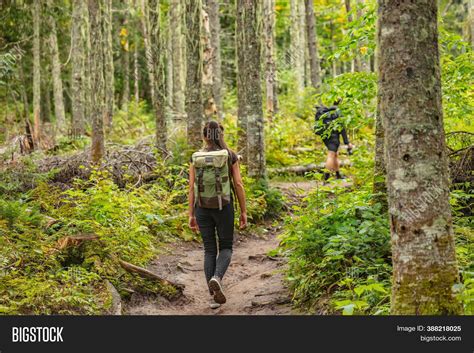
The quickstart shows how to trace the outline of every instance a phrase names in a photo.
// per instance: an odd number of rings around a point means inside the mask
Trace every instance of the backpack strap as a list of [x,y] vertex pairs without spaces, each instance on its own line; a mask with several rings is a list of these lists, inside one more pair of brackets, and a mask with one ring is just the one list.
[[198,168],[197,173],[197,195],[198,206],[201,207],[201,200],[200,193],[203,192],[204,192],[204,188],[203,179],[204,169],[202,168]]
[[[232,170],[233,165],[232,162],[232,155],[229,149],[228,152],[229,153],[228,160],[228,170],[229,168],[228,174],[231,191],[231,198],[233,201],[234,205],[234,210],[236,209],[237,203],[236,205],[237,200],[237,196],[233,181]],[[233,198],[232,196],[233,193]]]
[[217,168],[214,168],[215,172],[216,184],[216,191],[218,199],[219,206],[219,210],[222,210],[222,190],[223,192],[222,183],[222,176],[219,168],[215,167]]

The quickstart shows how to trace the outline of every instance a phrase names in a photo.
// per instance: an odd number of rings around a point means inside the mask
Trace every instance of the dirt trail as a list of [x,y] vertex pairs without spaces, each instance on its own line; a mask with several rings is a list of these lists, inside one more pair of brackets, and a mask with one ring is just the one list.
[[[163,298],[134,296],[124,309],[124,314],[145,315],[273,315],[297,314],[291,309],[289,292],[283,281],[286,260],[281,257],[268,257],[268,252],[276,248],[279,242],[278,237],[282,230],[281,223],[273,226],[269,225],[260,230],[261,235],[243,235],[236,232],[232,261],[223,281],[224,290],[227,297],[227,303],[217,309],[209,309],[209,296],[203,270],[203,249],[201,244],[180,242],[170,245],[169,253],[161,256],[150,266],[150,270],[159,274],[168,279],[185,284],[184,296],[177,300],[171,302]],[[287,196],[291,203],[299,199],[310,190],[316,186],[316,182],[302,182],[298,183],[277,183],[273,186],[280,188]]]

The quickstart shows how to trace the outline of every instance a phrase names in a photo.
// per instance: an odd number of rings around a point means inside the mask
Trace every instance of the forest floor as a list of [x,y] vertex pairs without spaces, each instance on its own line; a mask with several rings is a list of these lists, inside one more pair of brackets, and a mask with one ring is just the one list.
[[[203,248],[201,243],[180,241],[169,245],[166,253],[158,257],[151,265],[149,269],[165,278],[185,285],[183,296],[176,300],[172,301],[159,297],[142,296],[134,294],[129,302],[124,306],[124,314],[133,315],[281,315],[298,314],[291,307],[291,299],[289,291],[284,281],[284,275],[286,267],[286,259],[280,256],[269,256],[268,253],[278,247],[279,241],[278,237],[283,231],[283,219],[279,219],[271,224],[266,223],[248,232],[236,232],[232,261],[223,280],[223,286],[228,302],[217,309],[210,309],[209,304],[209,296],[203,270]],[[302,181],[298,182],[276,182],[271,184],[284,193],[288,202],[288,215],[291,211],[291,206],[301,202],[303,197],[318,185],[316,181]]]

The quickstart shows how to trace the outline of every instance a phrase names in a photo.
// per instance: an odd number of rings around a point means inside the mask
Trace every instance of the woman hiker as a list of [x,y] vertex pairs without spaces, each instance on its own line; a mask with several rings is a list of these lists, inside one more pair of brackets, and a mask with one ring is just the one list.
[[203,129],[204,148],[192,155],[189,173],[189,226],[193,231],[201,233],[204,246],[204,271],[211,298],[210,308],[216,309],[226,302],[222,286],[222,279],[231,261],[234,227],[234,210],[233,197],[236,196],[240,207],[240,229],[246,228],[247,222],[245,194],[237,155],[227,147],[224,141],[224,127],[215,121],[208,121]]

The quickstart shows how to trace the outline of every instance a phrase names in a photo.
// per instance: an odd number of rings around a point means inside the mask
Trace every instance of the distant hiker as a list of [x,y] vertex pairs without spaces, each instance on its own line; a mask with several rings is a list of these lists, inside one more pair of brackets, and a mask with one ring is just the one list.
[[210,307],[214,309],[227,301],[223,291],[221,281],[231,261],[234,227],[234,213],[233,196],[237,197],[240,208],[240,229],[246,228],[247,222],[245,193],[239,167],[238,156],[228,148],[224,141],[224,127],[215,121],[208,121],[203,128],[204,149],[192,154],[189,175],[189,227],[195,232],[200,231],[204,246],[204,271],[209,290],[212,297]]
[[345,128],[336,127],[335,120],[341,116],[341,113],[338,106],[342,100],[338,99],[332,107],[318,106],[315,117],[315,132],[322,137],[324,143],[328,150],[326,164],[326,170],[324,174],[324,180],[326,181],[330,178],[330,173],[335,173],[337,179],[344,179],[339,170],[340,166],[340,161],[338,158],[338,151],[340,144],[340,136],[342,136],[345,145],[347,145],[349,154],[354,146],[349,142]]

